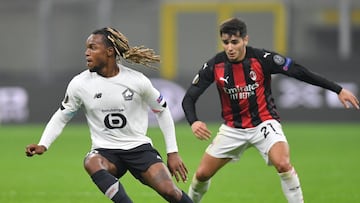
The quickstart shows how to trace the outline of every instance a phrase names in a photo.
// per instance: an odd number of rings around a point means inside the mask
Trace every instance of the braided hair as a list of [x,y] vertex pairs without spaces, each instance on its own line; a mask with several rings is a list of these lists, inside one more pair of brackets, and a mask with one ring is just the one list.
[[155,53],[153,49],[145,48],[144,46],[130,47],[127,37],[117,30],[110,27],[106,27],[95,31],[91,34],[100,34],[104,36],[104,42],[107,47],[113,47],[116,54],[117,60],[120,60],[120,56],[127,61],[133,63],[141,64],[145,66],[151,68],[156,69],[158,68],[151,65],[153,63],[160,63],[160,56]]

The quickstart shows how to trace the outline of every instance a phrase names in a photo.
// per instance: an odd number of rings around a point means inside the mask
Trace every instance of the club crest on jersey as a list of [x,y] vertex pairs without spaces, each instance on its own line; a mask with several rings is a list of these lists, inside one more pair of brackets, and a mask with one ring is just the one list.
[[134,95],[133,91],[129,89],[126,89],[122,94],[124,98],[126,101],[131,100],[133,99],[133,95]]
[[273,57],[273,61],[278,65],[283,65],[285,62],[285,58],[279,55],[274,55]]
[[253,70],[251,70],[249,74],[249,77],[254,81],[256,81],[257,77],[256,72]]

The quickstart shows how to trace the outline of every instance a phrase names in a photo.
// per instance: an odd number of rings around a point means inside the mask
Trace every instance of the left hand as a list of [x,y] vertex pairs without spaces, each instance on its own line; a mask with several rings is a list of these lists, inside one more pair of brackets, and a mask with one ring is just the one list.
[[179,156],[177,152],[172,152],[174,153],[168,153],[167,156],[167,165],[169,169],[172,176],[175,176],[177,182],[179,182],[180,178],[178,177],[180,176],[182,181],[185,182],[187,181],[187,177],[188,171],[180,156]]
[[348,90],[343,88],[338,95],[339,99],[344,106],[346,108],[350,108],[349,104],[347,102],[351,103],[354,107],[354,108],[359,109],[359,101],[353,93]]

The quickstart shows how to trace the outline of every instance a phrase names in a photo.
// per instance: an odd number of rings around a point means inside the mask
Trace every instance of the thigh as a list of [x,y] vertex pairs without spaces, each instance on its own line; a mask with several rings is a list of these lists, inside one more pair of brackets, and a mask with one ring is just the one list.
[[141,172],[142,182],[147,185],[153,188],[157,191],[159,192],[164,191],[168,189],[174,188],[176,187],[172,180],[171,175],[166,165],[162,162],[158,162],[153,164],[146,170],[147,171]]
[[144,184],[148,184],[148,179],[147,181],[144,177],[144,173],[155,164],[162,163],[160,164],[165,166],[161,157],[157,150],[153,148],[150,144],[146,144],[135,148],[130,151],[132,152],[126,153],[126,156],[123,156],[122,159],[126,164],[128,168],[132,175],[139,180]]
[[288,144],[284,142],[277,142],[270,148],[268,156],[270,161],[274,166],[279,173],[283,172],[290,171],[292,166],[291,165],[290,160],[290,156]]
[[206,148],[206,153],[212,157],[215,158],[224,159],[222,158],[230,159],[235,160],[233,161],[239,160],[243,152],[250,146],[244,129],[237,129],[229,127],[223,124],[222,124],[216,136],[210,145]]
[[205,153],[201,160],[201,161],[196,172],[196,177],[199,181],[203,181],[203,182],[208,180],[213,176],[215,175],[217,171],[230,161],[233,159],[229,158],[217,158],[212,156],[207,153]]
[[[283,132],[281,125],[278,121],[274,120],[268,120],[256,127],[256,132],[255,130],[253,138],[251,141],[252,143],[257,149],[261,154],[264,159],[268,165],[272,165],[273,164],[271,159],[269,159],[270,154],[269,153],[273,146],[278,143],[282,143],[282,144],[278,146],[287,146],[287,141],[286,137]],[[280,150],[276,150],[273,154],[281,153],[285,151]]]

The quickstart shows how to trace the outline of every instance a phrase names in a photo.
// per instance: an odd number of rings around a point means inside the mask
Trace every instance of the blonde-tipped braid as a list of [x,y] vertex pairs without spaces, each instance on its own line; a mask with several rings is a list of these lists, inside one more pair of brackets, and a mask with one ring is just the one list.
[[160,62],[160,56],[155,53],[153,49],[145,48],[144,46],[134,47],[130,47],[128,41],[128,40],[125,35],[113,28],[108,28],[105,29],[111,34],[107,36],[107,37],[112,43],[115,50],[117,54],[117,56],[120,56],[126,60],[134,63],[141,64],[147,67],[156,69],[158,68],[151,65],[153,63]]

